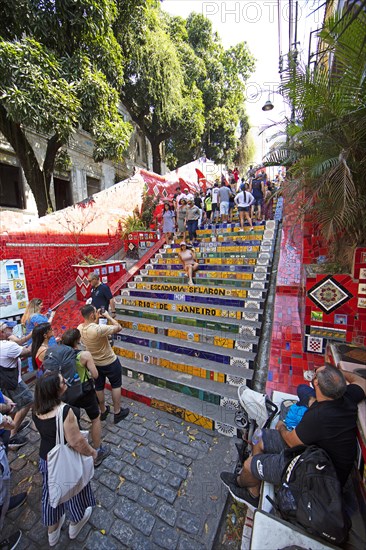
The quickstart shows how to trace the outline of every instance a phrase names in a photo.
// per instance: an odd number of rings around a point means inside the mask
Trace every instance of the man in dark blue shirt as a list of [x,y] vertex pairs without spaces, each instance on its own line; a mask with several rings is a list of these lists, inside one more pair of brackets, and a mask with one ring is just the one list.
[[101,282],[99,276],[96,272],[93,272],[88,275],[88,279],[91,286],[91,296],[92,304],[97,310],[103,307],[106,312],[111,308],[110,312],[113,318],[115,315],[115,302],[110,289],[108,285]]

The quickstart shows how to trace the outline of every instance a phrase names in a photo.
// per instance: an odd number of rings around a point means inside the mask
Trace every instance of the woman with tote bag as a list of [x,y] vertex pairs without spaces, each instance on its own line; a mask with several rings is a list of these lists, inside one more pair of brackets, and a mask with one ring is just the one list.
[[60,537],[61,529],[65,519],[65,512],[68,511],[72,521],[69,526],[69,538],[74,539],[88,520],[96,503],[89,483],[94,471],[93,462],[97,456],[97,451],[90,446],[79,429],[78,420],[81,412],[77,409],[61,402],[61,397],[67,388],[62,374],[52,372],[46,374],[37,380],[35,388],[33,420],[41,437],[39,468],[43,478],[42,501],[42,521],[48,528],[48,537],[50,546],[56,545]]

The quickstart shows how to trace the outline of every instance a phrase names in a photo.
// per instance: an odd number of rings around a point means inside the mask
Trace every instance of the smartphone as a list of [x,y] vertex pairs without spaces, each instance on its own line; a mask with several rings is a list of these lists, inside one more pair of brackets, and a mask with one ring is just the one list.
[[103,314],[105,313],[105,307],[101,306],[103,307],[100,307],[100,313]]

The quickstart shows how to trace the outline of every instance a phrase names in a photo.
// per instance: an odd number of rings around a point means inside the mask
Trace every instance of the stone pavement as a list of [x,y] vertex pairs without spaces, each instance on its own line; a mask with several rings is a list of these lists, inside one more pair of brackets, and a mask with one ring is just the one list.
[[[113,424],[113,414],[103,423],[103,439],[111,448],[111,454],[96,471],[92,484],[96,497],[97,505],[88,524],[84,527],[75,541],[70,540],[65,525],[57,549],[76,549],[99,550],[132,549],[202,550],[211,548],[221,519],[228,493],[218,478],[223,469],[233,471],[236,455],[233,439],[188,423],[165,412],[151,408],[139,402],[124,400],[123,406],[129,405],[131,411],[129,417],[117,426]],[[23,537],[18,548],[27,550],[48,548],[46,528],[41,524],[41,478],[37,468],[38,460],[39,437],[34,428],[27,431],[30,443],[15,452],[9,451],[9,459],[11,463],[13,494],[23,491],[29,491],[27,503],[19,509],[7,515],[3,536],[19,527],[23,530]],[[82,417],[82,427],[88,428],[86,417]]]

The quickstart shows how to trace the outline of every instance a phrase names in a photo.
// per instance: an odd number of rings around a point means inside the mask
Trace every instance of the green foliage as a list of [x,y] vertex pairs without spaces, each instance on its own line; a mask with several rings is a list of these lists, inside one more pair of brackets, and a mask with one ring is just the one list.
[[133,214],[128,216],[122,220],[121,225],[122,232],[120,238],[125,239],[129,233],[136,231],[143,231],[147,229],[146,225],[144,223],[139,217],[138,213],[134,212]]
[[134,0],[139,7],[138,16],[133,26],[129,25],[126,14],[126,6],[119,1],[119,16],[115,24],[118,40],[124,52],[128,52],[121,98],[134,120],[151,143],[154,157],[154,170],[160,172],[159,144],[165,141],[168,165],[172,168],[205,154],[217,161],[227,161],[232,158],[238,145],[237,130],[241,118],[244,101],[245,82],[255,66],[245,42],[225,51],[209,20],[199,14],[191,14],[187,20],[162,12],[157,2],[145,2]]
[[[49,204],[49,185],[58,150],[67,143],[74,131],[80,126],[91,133],[95,140],[94,159],[99,162],[105,158],[116,160],[122,159],[129,142],[132,129],[130,123],[125,123],[118,110],[119,96],[117,91],[123,83],[123,56],[114,34],[112,26],[117,16],[117,9],[115,0],[16,0],[12,2],[13,12],[0,0],[5,16],[0,22],[0,129],[16,151],[36,200],[40,215],[44,214]],[[48,136],[46,155],[41,168],[24,129],[30,128]]]
[[366,242],[366,188],[365,184],[366,144],[366,13],[359,13],[356,19],[351,12],[340,18],[330,18],[322,30],[321,35],[327,53],[312,73],[308,68],[299,68],[284,85],[284,93],[287,98],[295,98],[296,118],[301,123],[290,125],[287,139],[268,156],[267,163],[291,165],[292,180],[286,191],[291,195],[300,195],[302,199],[302,210],[312,214],[319,225],[325,238],[334,243],[336,252],[342,259],[346,249]]

